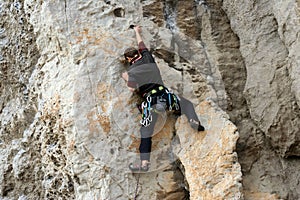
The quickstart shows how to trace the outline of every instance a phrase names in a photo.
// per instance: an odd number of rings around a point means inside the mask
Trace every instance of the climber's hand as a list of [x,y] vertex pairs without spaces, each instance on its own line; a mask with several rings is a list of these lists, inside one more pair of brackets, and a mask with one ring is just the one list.
[[141,33],[142,31],[141,26],[137,25],[136,25],[132,28],[136,31],[135,32]]

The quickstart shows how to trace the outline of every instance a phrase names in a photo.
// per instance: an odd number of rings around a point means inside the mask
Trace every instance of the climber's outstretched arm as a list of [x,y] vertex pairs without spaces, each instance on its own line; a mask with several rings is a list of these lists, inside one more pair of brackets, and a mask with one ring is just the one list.
[[136,39],[139,46],[140,42],[144,42],[143,41],[141,34],[142,30],[140,26],[134,26],[134,28],[136,35]]
[[147,48],[144,43],[143,39],[141,35],[142,30],[140,26],[134,26],[134,28],[136,35],[136,39],[138,44],[138,48],[140,52],[145,49],[147,49]]

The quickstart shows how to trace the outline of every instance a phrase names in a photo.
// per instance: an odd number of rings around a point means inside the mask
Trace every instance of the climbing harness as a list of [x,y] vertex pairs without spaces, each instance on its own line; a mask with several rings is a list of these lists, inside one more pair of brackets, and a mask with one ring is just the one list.
[[146,98],[146,101],[143,101],[141,105],[142,118],[139,122],[145,127],[146,127],[150,125],[152,121],[152,116],[151,112],[157,112],[159,113],[163,111],[164,111],[167,107],[169,111],[180,110],[179,101],[179,97],[173,93],[173,92],[162,86],[160,86],[156,89],[152,89],[152,90],[143,96]]

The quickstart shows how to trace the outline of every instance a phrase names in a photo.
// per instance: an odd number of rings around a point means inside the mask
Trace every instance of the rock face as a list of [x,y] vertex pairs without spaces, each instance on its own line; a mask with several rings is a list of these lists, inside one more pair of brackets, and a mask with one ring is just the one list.
[[[278,1],[272,0],[240,2],[231,0],[218,1],[168,0],[119,1],[109,0],[98,1],[0,0],[0,60],[1,64],[0,105],[0,199],[193,199],[299,199],[300,111],[299,57],[300,1]],[[127,167],[130,162],[138,160],[139,130],[140,115],[134,103],[140,100],[128,91],[120,75],[127,68],[122,62],[122,53],[127,47],[136,45],[134,32],[128,28],[130,24],[142,24],[144,41],[155,57],[167,87],[193,101],[199,118],[207,130],[199,133],[190,128],[185,116],[177,117],[169,113],[161,113],[153,138],[150,173],[140,174],[131,174]]]
[[187,120],[182,118],[178,121],[177,132],[180,143],[180,148],[177,154],[182,163],[185,168],[185,176],[189,185],[190,199],[242,199],[241,187],[240,180],[241,182],[240,166],[237,155],[231,147],[235,145],[238,138],[238,133],[235,126],[225,118],[227,118],[226,114],[219,111],[208,102],[201,102],[200,107],[199,114],[209,120],[207,124],[210,128],[208,131],[198,134],[197,133],[193,134],[193,129],[186,126]]
[[[274,191],[275,194],[280,194],[280,198],[287,199],[295,199],[299,198],[298,180],[300,175],[294,172],[299,171],[299,167],[295,164],[299,161],[299,130],[300,126],[299,113],[299,82],[294,80],[299,80],[299,52],[299,38],[297,35],[299,32],[299,1],[274,1],[250,2],[243,5],[232,1],[223,1],[223,8],[227,14],[233,31],[240,37],[240,51],[243,57],[247,72],[247,78],[244,92],[251,119],[251,123],[255,123],[255,128],[246,127],[243,123],[236,123],[238,127],[241,126],[240,131],[241,138],[238,147],[239,157],[247,157],[250,159],[241,159],[242,168],[245,175],[243,179],[244,189],[252,191]],[[262,170],[263,166],[268,166],[266,170]],[[278,170],[284,172],[278,174]],[[260,176],[260,180],[256,179]],[[245,133],[242,133],[244,128]]]

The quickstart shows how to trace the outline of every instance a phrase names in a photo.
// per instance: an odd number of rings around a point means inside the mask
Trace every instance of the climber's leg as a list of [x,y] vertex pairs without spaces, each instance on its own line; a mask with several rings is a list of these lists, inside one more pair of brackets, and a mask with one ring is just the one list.
[[148,160],[146,161],[150,161],[150,155],[152,143],[152,134],[153,134],[156,121],[157,121],[158,115],[156,112],[152,112],[152,121],[150,125],[146,127],[144,126],[143,126],[140,128],[141,140],[139,148],[141,161]]
[[191,101],[181,96],[179,96],[180,100],[179,102],[181,111],[181,114],[185,114],[188,119],[189,122],[192,128],[197,130],[200,131],[204,131],[205,129],[201,124],[195,111],[194,106]]
[[130,170],[134,172],[135,171],[148,171],[150,163],[150,157],[152,142],[152,137],[154,130],[155,124],[157,120],[158,116],[158,114],[154,112],[152,112],[152,121],[150,125],[146,127],[144,126],[143,125],[140,129],[141,139],[139,148],[140,154],[140,158],[141,162],[137,164],[135,164],[131,163],[129,166]]

